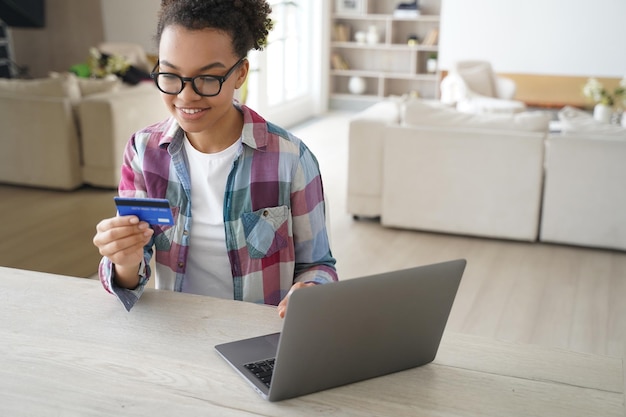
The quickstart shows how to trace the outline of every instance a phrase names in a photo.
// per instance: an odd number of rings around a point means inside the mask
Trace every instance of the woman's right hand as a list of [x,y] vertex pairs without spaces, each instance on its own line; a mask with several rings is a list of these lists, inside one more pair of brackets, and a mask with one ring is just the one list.
[[115,272],[116,282],[120,285],[130,288],[136,287],[138,280],[138,269],[140,264],[144,258],[143,248],[150,240],[154,232],[147,222],[140,221],[137,216],[116,216],[116,217],[105,219],[99,222],[96,227],[96,234],[93,239],[93,244],[98,248],[101,255],[107,257],[115,266]]

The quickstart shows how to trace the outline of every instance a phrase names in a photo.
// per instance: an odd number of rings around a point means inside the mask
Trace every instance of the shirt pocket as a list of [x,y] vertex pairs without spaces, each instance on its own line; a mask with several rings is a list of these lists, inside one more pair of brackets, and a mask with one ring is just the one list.
[[242,214],[241,218],[248,250],[251,258],[263,258],[271,255],[287,247],[289,243],[289,222],[290,214],[288,206],[278,206],[265,208],[252,212]]
[[156,225],[150,226],[154,229],[154,233],[153,237],[156,251],[169,251],[172,247],[173,242],[182,242],[182,233],[185,229],[184,225],[177,224],[183,219],[179,215],[179,208],[173,206],[171,208],[174,221],[172,225]]

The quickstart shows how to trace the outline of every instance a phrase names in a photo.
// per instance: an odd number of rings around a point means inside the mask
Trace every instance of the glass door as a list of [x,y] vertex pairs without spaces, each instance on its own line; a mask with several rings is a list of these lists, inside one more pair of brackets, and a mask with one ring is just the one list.
[[269,121],[288,128],[321,112],[321,76],[320,72],[321,52],[321,2],[313,0],[270,0],[274,27],[268,38],[268,42],[263,51],[253,51],[249,53],[250,66],[245,103]]

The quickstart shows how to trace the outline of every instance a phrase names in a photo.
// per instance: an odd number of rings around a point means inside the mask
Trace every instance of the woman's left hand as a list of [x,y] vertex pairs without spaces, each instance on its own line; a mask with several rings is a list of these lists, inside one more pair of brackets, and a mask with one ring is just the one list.
[[286,313],[288,301],[292,293],[296,290],[305,287],[318,285],[312,282],[307,283],[299,282],[294,284],[289,291],[283,300],[277,305],[278,313],[280,318],[284,318]]

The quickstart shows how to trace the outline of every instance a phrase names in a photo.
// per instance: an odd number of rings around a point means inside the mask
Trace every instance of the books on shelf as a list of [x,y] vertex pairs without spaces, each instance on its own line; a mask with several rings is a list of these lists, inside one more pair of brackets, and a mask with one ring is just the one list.
[[331,57],[331,64],[333,69],[336,70],[345,70],[349,69],[349,67],[345,59],[341,55],[337,53],[333,53]]
[[437,45],[438,41],[439,30],[436,28],[432,28],[427,34],[424,38],[421,44],[424,46],[433,46]]
[[418,0],[414,0],[412,1],[408,1],[400,3],[397,5],[392,15],[397,18],[416,18],[420,16],[420,10],[418,4]]
[[400,18],[416,18],[420,16],[420,11],[417,9],[395,9],[393,12],[393,17]]
[[342,42],[346,42],[350,40],[350,27],[345,24],[339,23],[334,25],[334,32],[333,37],[335,41]]

